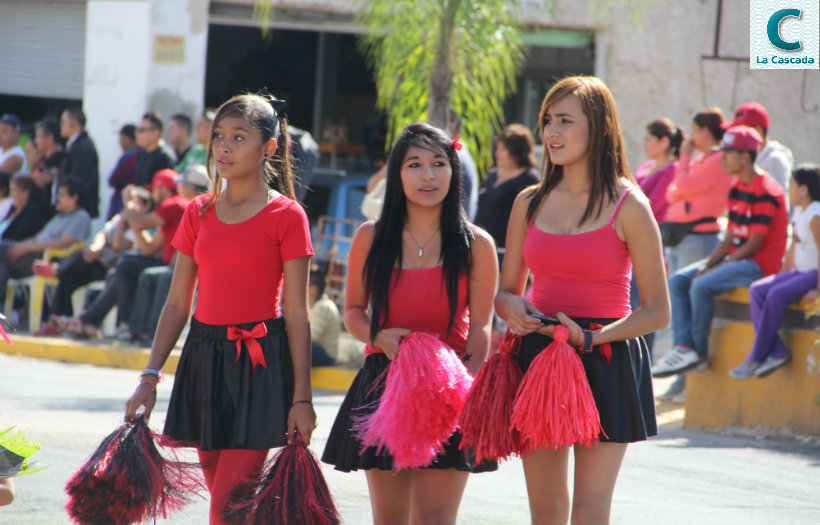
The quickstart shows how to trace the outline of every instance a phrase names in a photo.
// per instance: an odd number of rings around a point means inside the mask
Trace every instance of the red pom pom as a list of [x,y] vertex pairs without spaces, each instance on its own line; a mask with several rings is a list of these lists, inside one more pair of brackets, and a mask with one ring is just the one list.
[[534,358],[520,386],[513,406],[512,425],[520,431],[525,446],[531,449],[545,447],[556,449],[577,443],[588,446],[598,442],[602,430],[596,405],[581,361],[575,350],[566,342],[569,334],[568,329],[561,324],[554,328],[553,342]]
[[523,375],[519,366],[512,357],[520,345],[520,338],[508,331],[499,344],[499,351],[488,359],[479,370],[459,418],[463,439],[461,447],[471,449],[477,463],[487,460],[507,459],[511,454],[524,452],[519,431],[511,426],[512,409],[515,396]]
[[66,508],[72,521],[81,524],[114,523],[126,525],[166,517],[172,512],[180,509],[189,502],[191,495],[205,489],[201,474],[201,464],[179,461],[173,448],[166,451],[170,458],[162,456],[156,446],[159,441],[164,446],[176,447],[183,445],[164,437],[160,438],[150,430],[141,417],[133,424],[125,424],[104,439],[92,455],[68,482],[65,490],[70,495]]
[[279,450],[273,458],[266,464],[260,477],[240,484],[235,491],[225,513],[226,522],[241,525],[255,525],[263,523],[290,525],[312,524],[319,525],[338,525],[341,520],[317,460],[311,451],[300,442],[293,442]]
[[385,387],[379,406],[372,414],[359,418],[353,426],[358,432],[364,448],[375,446],[380,451],[385,449],[393,456],[395,469],[417,468],[430,465],[437,454],[441,453],[450,436],[457,428],[457,420],[472,383],[472,378],[455,352],[436,337],[422,332],[415,332],[401,341],[399,353],[390,364]]

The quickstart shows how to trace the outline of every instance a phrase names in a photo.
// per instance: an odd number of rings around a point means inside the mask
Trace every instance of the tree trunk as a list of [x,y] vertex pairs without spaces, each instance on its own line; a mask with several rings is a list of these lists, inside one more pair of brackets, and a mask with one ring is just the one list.
[[443,11],[439,35],[439,40],[435,56],[433,73],[431,77],[428,104],[428,123],[450,133],[453,122],[450,116],[450,103],[452,91],[452,82],[453,74],[451,64],[451,56],[453,45],[453,34],[455,9],[457,8],[459,0],[449,0]]

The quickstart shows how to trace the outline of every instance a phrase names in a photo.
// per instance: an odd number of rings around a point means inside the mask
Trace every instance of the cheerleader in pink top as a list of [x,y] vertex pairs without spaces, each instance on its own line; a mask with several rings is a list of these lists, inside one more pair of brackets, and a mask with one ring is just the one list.
[[[543,99],[540,116],[541,136],[548,152],[540,185],[521,192],[516,200],[509,223],[500,287],[495,303],[498,314],[508,322],[511,330],[523,337],[518,360],[525,372],[535,356],[551,342],[552,327],[530,316],[535,313],[558,318],[570,331],[569,343],[578,348],[604,431],[598,444],[588,447],[575,445],[574,498],[570,501],[567,479],[567,452],[543,447],[522,457],[533,523],[609,523],[612,493],[627,444],[657,433],[648,352],[641,336],[668,324],[669,304],[659,233],[649,201],[637,188],[629,171],[615,103],[607,87],[595,77],[568,77],[558,82]],[[642,306],[631,312],[629,297],[630,275],[633,266]],[[529,272],[534,275],[532,302],[522,297]]]
[[[495,470],[495,464],[473,464],[460,448],[460,432],[454,432],[442,453],[426,468],[395,471],[390,454],[363,447],[352,428],[352,416],[374,409],[381,399],[383,381],[377,381],[396,354],[400,339],[417,330],[432,333],[457,351],[471,373],[475,374],[485,360],[489,347],[492,307],[498,273],[494,242],[484,230],[468,224],[461,206],[460,168],[456,149],[460,145],[438,129],[425,124],[407,125],[391,151],[388,163],[385,200],[382,215],[374,222],[367,222],[358,230],[351,247],[347,276],[344,321],[350,333],[367,344],[365,362],[345,398],[329,436],[322,460],[342,471],[366,470],[374,523],[456,523],[458,508],[469,472]],[[426,407],[433,413],[437,406]]]

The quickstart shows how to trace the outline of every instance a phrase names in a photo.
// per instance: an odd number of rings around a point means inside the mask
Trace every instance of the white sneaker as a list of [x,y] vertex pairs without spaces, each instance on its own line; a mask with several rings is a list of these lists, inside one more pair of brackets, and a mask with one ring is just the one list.
[[652,376],[658,378],[666,377],[686,371],[704,365],[708,360],[702,359],[695,351],[689,348],[681,346],[676,346],[673,350],[665,355],[656,365],[651,368]]

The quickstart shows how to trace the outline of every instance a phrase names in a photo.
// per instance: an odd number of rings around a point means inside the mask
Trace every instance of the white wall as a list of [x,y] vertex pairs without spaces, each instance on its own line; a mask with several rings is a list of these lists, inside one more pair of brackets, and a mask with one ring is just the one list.
[[[172,114],[182,111],[195,120],[202,110],[204,99],[208,0],[89,0],[87,5],[84,106],[88,121],[88,132],[96,143],[100,159],[100,213],[105,214],[110,196],[107,179],[121,153],[117,142],[118,131],[124,123],[138,123],[142,114],[149,110],[160,112],[167,119]],[[185,59],[183,63],[156,63],[153,58],[154,35],[181,36],[185,38]]]
[[[556,25],[575,28],[587,26],[596,31],[596,74],[602,77],[612,90],[618,104],[623,132],[628,144],[630,165],[633,170],[645,159],[642,144],[646,123],[659,116],[669,116],[688,133],[693,114],[701,108],[713,105],[720,106],[729,119],[737,106],[748,101],[760,102],[768,109],[771,119],[770,136],[792,148],[796,162],[820,162],[820,70],[750,70],[748,61],[720,61],[700,58],[713,53],[717,0],[648,1],[637,28],[623,0],[606,9],[590,10],[590,5],[602,3],[591,0],[572,2],[559,0],[554,10]],[[720,54],[749,57],[749,2],[744,0],[724,0],[720,39]]]

